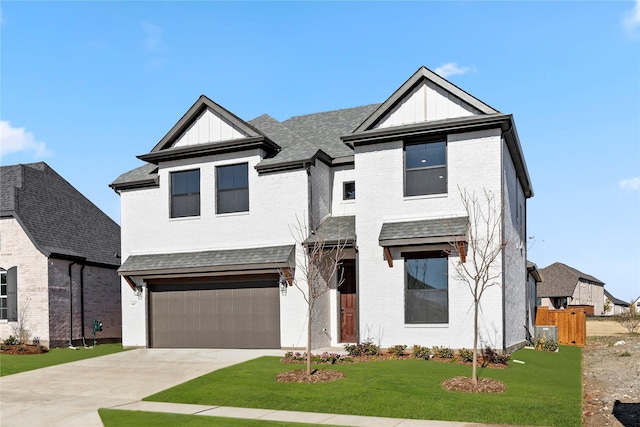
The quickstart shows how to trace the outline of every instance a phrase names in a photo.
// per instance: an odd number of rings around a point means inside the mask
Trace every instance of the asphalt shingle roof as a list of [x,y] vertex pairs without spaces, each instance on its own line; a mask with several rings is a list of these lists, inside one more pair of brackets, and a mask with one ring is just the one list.
[[630,303],[619,299],[610,294],[606,289],[604,289],[604,293],[605,297],[609,299],[614,305],[617,305],[625,307],[629,307]]
[[312,236],[307,239],[305,243],[313,243],[318,239],[323,239],[328,244],[347,243],[352,245],[355,241],[356,236],[355,231],[355,216],[330,216],[323,221]]
[[154,164],[148,163],[137,168],[124,173],[119,176],[110,186],[114,187],[118,187],[122,185],[136,183],[156,181],[158,175],[157,174],[158,166]]
[[263,265],[265,264],[282,265],[288,262],[295,248],[294,244],[293,245],[240,249],[173,253],[134,255],[129,256],[118,270],[122,274],[133,272],[156,271],[178,269],[204,269],[217,267]]
[[44,162],[6,166],[0,167],[0,199],[2,215],[17,217],[38,248],[47,256],[62,255],[85,258],[89,262],[113,266],[119,266],[120,260],[116,255],[120,253],[120,227],[109,217]]
[[461,236],[466,234],[468,223],[468,217],[456,217],[454,218],[446,218],[398,222],[384,223],[379,236],[379,241],[398,240],[406,240],[422,238],[429,238],[455,236]]
[[540,272],[544,278],[544,281],[537,285],[537,297],[565,297],[572,296],[579,280],[585,280],[600,285],[605,285],[603,282],[592,276],[579,271],[562,263],[557,262],[540,270]]

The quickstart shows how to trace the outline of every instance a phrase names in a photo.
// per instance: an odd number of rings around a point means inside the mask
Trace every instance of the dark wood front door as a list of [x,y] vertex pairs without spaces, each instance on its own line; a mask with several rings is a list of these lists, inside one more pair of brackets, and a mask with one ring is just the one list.
[[356,281],[356,269],[354,260],[345,260],[342,264],[341,270],[343,282],[339,288],[340,294],[341,326],[341,342],[349,342],[353,343],[357,342],[357,304]]

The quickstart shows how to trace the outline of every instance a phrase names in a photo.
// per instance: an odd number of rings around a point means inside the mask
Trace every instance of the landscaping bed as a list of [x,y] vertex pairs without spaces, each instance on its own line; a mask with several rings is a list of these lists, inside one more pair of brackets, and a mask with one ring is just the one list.
[[17,344],[10,344],[12,345],[4,344],[0,344],[0,353],[4,354],[23,355],[38,354],[42,354],[47,352],[50,350],[46,347],[41,345]]

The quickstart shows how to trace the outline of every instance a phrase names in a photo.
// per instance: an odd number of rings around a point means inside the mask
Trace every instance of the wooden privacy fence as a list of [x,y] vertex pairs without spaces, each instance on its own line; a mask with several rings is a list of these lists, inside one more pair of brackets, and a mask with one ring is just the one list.
[[584,308],[575,308],[569,307],[565,309],[555,310],[551,310],[547,307],[537,307],[535,326],[557,326],[558,334],[558,343],[568,345],[584,346],[586,339],[586,314]]

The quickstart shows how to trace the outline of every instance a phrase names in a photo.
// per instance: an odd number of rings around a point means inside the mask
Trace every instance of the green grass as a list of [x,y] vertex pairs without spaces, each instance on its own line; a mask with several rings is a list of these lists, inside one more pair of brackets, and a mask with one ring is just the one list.
[[96,357],[123,351],[122,344],[102,344],[90,349],[86,349],[79,346],[77,350],[66,348],[55,348],[43,354],[29,354],[22,355],[0,354],[0,376],[4,376],[60,364]]
[[236,427],[303,427],[312,426],[312,424],[268,421],[229,418],[209,416],[161,413],[137,411],[106,409],[99,409],[99,414],[105,427],[117,427],[126,426],[147,427],[170,426],[193,427],[204,427],[213,426]]
[[346,378],[335,382],[315,384],[279,383],[275,381],[276,373],[303,367],[281,364],[276,357],[263,357],[214,372],[148,397],[143,400],[212,405],[273,409],[417,419],[425,419],[507,424],[556,426],[581,426],[581,347],[561,346],[559,353],[547,353],[524,349],[514,353],[513,358],[526,362],[521,364],[511,362],[508,369],[481,369],[478,376],[497,379],[506,383],[507,391],[501,394],[471,394],[445,391],[440,385],[441,381],[456,376],[470,376],[471,368],[465,365],[419,360],[372,362],[330,366],[330,369],[345,371]]

